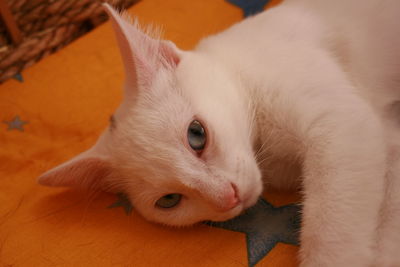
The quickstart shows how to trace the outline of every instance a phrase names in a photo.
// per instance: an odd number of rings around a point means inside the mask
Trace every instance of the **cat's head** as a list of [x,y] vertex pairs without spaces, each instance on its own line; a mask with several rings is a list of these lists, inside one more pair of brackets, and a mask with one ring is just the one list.
[[139,30],[137,23],[131,24],[106,4],[105,7],[111,18],[121,52],[126,73],[125,92],[124,100],[110,120],[110,124],[93,147],[67,162],[45,173],[39,178],[39,182],[44,185],[98,188],[127,194],[136,210],[149,220],[175,226],[187,225],[206,220],[220,221],[232,218],[256,202],[262,190],[261,175],[254,157],[251,144],[251,121],[233,79],[216,63],[210,58],[198,53],[180,51],[173,43],[152,38]]

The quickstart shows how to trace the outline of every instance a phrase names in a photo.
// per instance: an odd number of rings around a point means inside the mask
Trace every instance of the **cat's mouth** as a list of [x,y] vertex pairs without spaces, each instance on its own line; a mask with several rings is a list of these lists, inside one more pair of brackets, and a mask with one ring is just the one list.
[[233,209],[237,207],[237,206],[241,206],[241,209],[244,210],[256,204],[259,197],[254,194],[250,192],[244,192],[246,193],[239,192],[239,189],[237,185],[233,183],[231,183],[231,185],[234,191],[234,200],[235,200],[232,206],[230,207]]
[[227,221],[243,214],[250,208],[256,204],[259,198],[258,196],[248,195],[250,196],[243,196],[235,207],[228,211],[220,214],[220,215],[213,219],[207,221],[220,222]]
[[253,203],[253,201],[246,203],[242,202],[228,212],[223,213],[218,216],[208,220],[202,222],[210,225],[212,225],[216,223],[222,223],[226,221],[228,221],[242,215],[246,213],[247,209],[252,207],[256,203]]

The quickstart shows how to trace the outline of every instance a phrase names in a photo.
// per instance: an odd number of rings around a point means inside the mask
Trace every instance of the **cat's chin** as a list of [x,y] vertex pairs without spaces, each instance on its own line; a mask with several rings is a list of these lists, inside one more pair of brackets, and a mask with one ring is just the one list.
[[244,212],[243,204],[242,203],[240,204],[228,212],[221,214],[220,214],[209,220],[207,221],[221,222],[229,220],[234,218],[238,216]]
[[247,197],[243,197],[241,205],[242,205],[242,207],[243,211],[255,205],[260,197],[260,196],[256,194],[254,195],[250,195]]
[[249,208],[255,205],[257,202],[259,198],[259,197],[254,196],[249,198],[244,198],[239,205],[234,208],[228,212],[221,214],[210,220],[208,221],[220,222],[229,220],[234,218],[242,214]]

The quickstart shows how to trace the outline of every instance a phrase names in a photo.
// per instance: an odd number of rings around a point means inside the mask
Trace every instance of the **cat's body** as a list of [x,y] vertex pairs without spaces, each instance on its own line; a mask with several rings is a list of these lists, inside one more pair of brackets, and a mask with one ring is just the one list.
[[[203,41],[198,49],[228,66],[252,102],[256,111],[255,137],[256,150],[260,149],[259,145],[264,143],[261,168],[266,183],[279,188],[294,186],[299,182],[299,164],[303,164],[305,170],[303,177],[304,206],[302,236],[302,252],[305,266],[314,266],[317,262],[323,266],[367,266],[368,261],[378,258],[379,266],[400,266],[400,258],[395,251],[400,249],[400,234],[393,225],[400,224],[400,172],[396,170],[384,179],[384,173],[390,165],[398,169],[400,135],[398,107],[400,98],[400,29],[398,25],[399,3],[395,1],[350,1],[341,4],[325,1],[288,1],[268,14],[253,17],[221,34]],[[325,251],[326,259],[319,259],[317,250]],[[383,228],[379,237],[374,234],[378,224]],[[384,198],[386,207],[380,207]],[[387,219],[393,222],[381,223]]]
[[[136,208],[148,219],[170,225],[184,225],[207,219],[224,220],[233,217],[255,202],[262,190],[261,173],[265,184],[280,188],[301,188],[304,197],[301,237],[301,266],[400,266],[400,232],[396,228],[400,223],[400,131],[398,122],[400,93],[400,27],[396,26],[400,5],[398,0],[379,1],[375,0],[342,2],[309,0],[288,0],[276,8],[246,20],[217,35],[202,40],[195,50],[188,52],[179,51],[172,44],[151,39],[118,17],[115,12],[107,8],[113,18],[127,73],[126,98],[114,116],[113,124],[92,149],[42,176],[40,183],[54,185],[82,185],[81,176],[86,184],[94,184],[127,192]],[[187,140],[187,128],[197,119],[206,129],[207,145],[197,152]],[[154,204],[161,196],[169,194],[168,205],[175,196],[179,193],[176,208],[161,209]]]

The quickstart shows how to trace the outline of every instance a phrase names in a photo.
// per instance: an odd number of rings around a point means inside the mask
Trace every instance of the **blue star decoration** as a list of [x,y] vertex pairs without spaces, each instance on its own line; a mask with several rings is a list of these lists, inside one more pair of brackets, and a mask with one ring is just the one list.
[[279,207],[275,207],[263,199],[260,199],[255,206],[247,210],[244,214],[225,222],[207,222],[208,225],[233,231],[241,232],[246,234],[246,238],[248,259],[248,266],[254,266],[263,258],[273,249],[278,242],[295,245],[299,245],[299,232],[301,219],[300,212],[301,210],[299,205],[293,204]]
[[108,208],[112,208],[121,207],[123,208],[126,214],[126,215],[130,215],[133,209],[133,207],[129,199],[126,195],[122,193],[118,193],[117,196],[118,197],[117,201],[110,205]]
[[28,123],[28,121],[25,121],[21,120],[19,116],[17,115],[10,121],[3,121],[4,123],[8,125],[8,130],[18,130],[22,132],[24,131],[24,125]]
[[18,73],[13,76],[14,79],[19,81],[20,82],[24,82],[24,81],[23,77],[21,73]]
[[257,14],[258,13],[263,11],[266,4],[267,4],[271,1],[269,0],[226,0],[226,1],[239,7],[243,10],[244,17],[246,17]]

